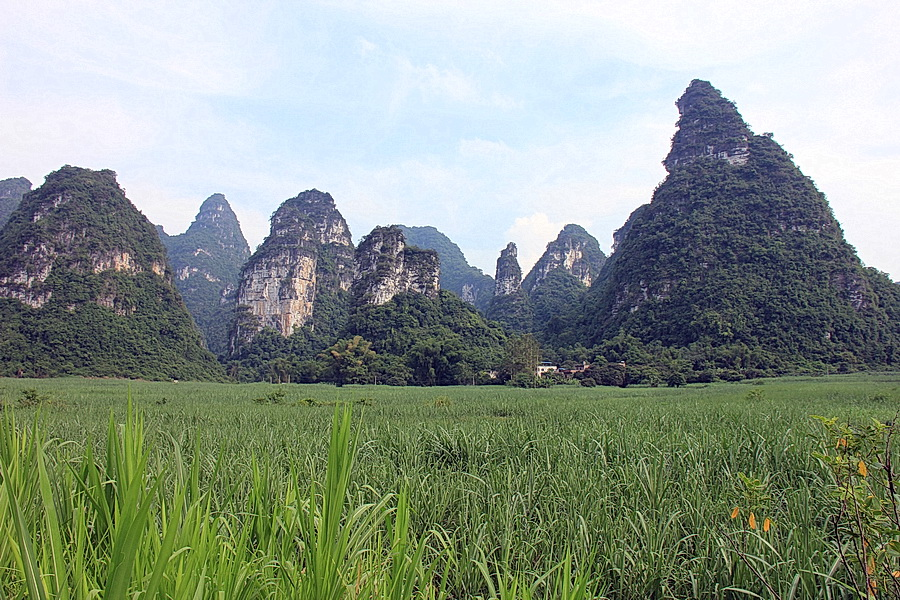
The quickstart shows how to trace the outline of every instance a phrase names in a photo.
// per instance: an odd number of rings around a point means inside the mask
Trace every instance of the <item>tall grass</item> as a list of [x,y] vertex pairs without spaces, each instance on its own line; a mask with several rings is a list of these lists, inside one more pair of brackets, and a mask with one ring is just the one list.
[[[896,410],[899,378],[884,377],[768,382],[763,386],[721,385],[683,389],[508,390],[499,388],[420,390],[363,387],[287,386],[284,403],[261,405],[251,401],[275,387],[131,383],[139,412],[122,402],[129,383],[92,381],[0,382],[0,396],[15,407],[16,386],[33,386],[55,401],[41,408],[7,408],[3,422],[0,508],[0,588],[8,597],[269,598],[850,598],[830,521],[835,512],[828,473],[814,456],[826,442],[810,413],[888,420]],[[759,522],[755,529],[747,519],[751,509]],[[366,404],[350,413],[345,404]]]

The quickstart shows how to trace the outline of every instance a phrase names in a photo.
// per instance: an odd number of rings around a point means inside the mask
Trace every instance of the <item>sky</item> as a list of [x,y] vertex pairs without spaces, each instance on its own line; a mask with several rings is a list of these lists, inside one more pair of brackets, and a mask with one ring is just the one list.
[[822,191],[864,263],[900,278],[900,9],[886,0],[650,0],[639,2],[624,0],[296,0],[148,0],[0,0],[5,23],[0,42],[0,179],[23,176],[40,186],[46,174],[66,164],[115,171],[130,200],[151,220],[173,235],[186,230],[206,196],[222,192],[230,201],[253,248],[268,234],[268,218],[283,201],[313,187],[331,193],[357,241],[378,224],[434,225],[458,244],[472,263],[492,275],[501,249],[514,240],[525,273],[567,222],[581,224],[609,251],[613,234],[666,176],[662,166],[678,116],[675,102],[693,78],[708,80],[734,103],[755,133],[770,132]]

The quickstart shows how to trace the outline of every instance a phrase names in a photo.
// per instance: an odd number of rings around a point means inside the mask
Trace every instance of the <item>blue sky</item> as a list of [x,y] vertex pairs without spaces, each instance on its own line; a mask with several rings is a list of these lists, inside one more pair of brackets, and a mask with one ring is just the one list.
[[253,247],[267,234],[269,216],[281,202],[310,187],[331,192],[356,239],[384,224],[434,225],[458,243],[472,263],[492,274],[500,248],[515,240],[525,272],[564,225],[573,221],[587,228],[608,252],[612,233],[638,205],[646,203],[665,174],[662,165],[678,117],[674,102],[693,78],[707,79],[734,101],[754,132],[771,132],[824,193],[864,262],[900,279],[900,35],[900,12],[892,2],[679,0],[635,2],[518,0],[261,2],[165,0],[120,2],[82,0],[17,2],[1,0],[6,23],[0,45],[0,178],[26,176],[37,186],[48,172],[67,164],[115,171],[134,205],[172,234],[184,231],[207,195],[225,193]]

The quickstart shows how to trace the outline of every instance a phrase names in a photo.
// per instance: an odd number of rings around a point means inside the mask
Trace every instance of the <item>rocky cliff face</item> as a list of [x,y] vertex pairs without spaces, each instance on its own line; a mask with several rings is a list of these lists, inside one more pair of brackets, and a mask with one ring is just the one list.
[[237,218],[223,194],[214,194],[203,202],[194,221],[185,233],[169,237],[159,227],[160,236],[167,249],[169,261],[175,273],[175,282],[211,351],[219,354],[225,353],[228,343],[228,330],[234,317],[235,297],[241,268],[250,256],[250,249],[243,235]]
[[68,166],[48,175],[43,186],[25,196],[0,236],[0,305],[5,316],[0,338],[17,342],[0,346],[0,373],[65,374],[187,378],[215,378],[222,374],[212,355],[202,348],[200,337],[173,283],[164,249],[152,225],[125,197],[112,171],[94,171]]
[[677,168],[695,161],[710,158],[723,160],[735,165],[745,164],[749,156],[749,139],[752,134],[733,103],[723,97],[708,81],[694,80],[676,103],[680,116],[670,152],[663,163],[670,173]]
[[346,298],[338,299],[349,291],[353,278],[353,243],[347,223],[338,211],[331,195],[317,190],[309,190],[283,203],[272,217],[270,234],[242,269],[236,303],[247,311],[240,321],[231,342],[233,347],[249,340],[262,328],[269,326],[285,336],[291,335],[297,327],[327,325],[325,316],[331,302],[346,302]]
[[9,219],[13,211],[18,207],[22,197],[32,189],[32,184],[28,179],[19,177],[7,179],[0,181],[0,229],[4,226]]
[[440,265],[437,252],[406,245],[403,233],[397,226],[377,227],[362,240],[356,251],[356,275],[353,287],[353,295],[355,304],[383,305],[399,293],[408,292],[422,294],[433,299],[437,298],[440,287]]
[[496,265],[495,286],[495,296],[505,296],[514,294],[521,288],[522,278],[522,273],[517,258],[517,248],[514,242],[510,242],[501,252]]
[[523,333],[533,331],[533,310],[528,295],[522,287],[522,274],[517,258],[517,246],[511,242],[501,252],[497,262],[495,279],[496,283],[495,292],[485,312],[489,319],[497,321],[512,331]]
[[484,310],[494,295],[495,285],[493,278],[468,263],[461,249],[445,235],[432,226],[416,227],[409,227],[402,225],[397,225],[402,231],[407,244],[437,251],[440,261],[440,281],[441,289],[451,291],[479,309]]
[[606,259],[596,239],[581,227],[573,223],[565,226],[555,241],[549,243],[545,252],[522,282],[522,286],[529,294],[547,278],[550,272],[560,269],[574,277],[586,287],[590,287],[600,272]]

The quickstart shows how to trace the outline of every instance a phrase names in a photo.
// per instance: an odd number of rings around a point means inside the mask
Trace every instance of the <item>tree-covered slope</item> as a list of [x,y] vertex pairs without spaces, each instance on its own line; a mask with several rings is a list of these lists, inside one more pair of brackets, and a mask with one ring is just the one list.
[[349,337],[358,335],[372,343],[372,349],[378,354],[398,358],[400,367],[394,370],[405,372],[408,382],[418,385],[446,385],[470,383],[482,374],[498,365],[506,336],[497,324],[486,321],[475,308],[448,291],[442,291],[437,298],[430,298],[421,293],[400,293],[383,305],[363,305],[351,312],[345,335]]
[[864,268],[847,242],[823,195],[793,163],[790,155],[768,136],[752,135],[733,105],[708,83],[694,80],[678,103],[681,115],[671,151],[665,162],[669,175],[657,189],[650,204],[638,209],[617,238],[617,247],[599,282],[588,294],[579,324],[592,344],[625,332],[647,342],[658,340],[667,346],[705,345],[715,347],[738,345],[763,352],[770,360],[791,368],[809,361],[891,366],[900,360],[900,323],[897,319],[897,287],[881,274]]
[[12,213],[18,206],[24,194],[30,191],[32,186],[30,181],[23,177],[7,179],[0,181],[0,229],[4,226],[9,219]]
[[209,349],[218,355],[227,352],[229,331],[234,319],[235,300],[234,296],[239,280],[240,270],[251,254],[235,214],[222,194],[214,194],[204,201],[195,219],[185,233],[179,235],[169,236],[160,230],[160,236],[168,252],[168,258],[175,275],[175,283],[182,295],[186,305],[204,337]]
[[432,226],[414,227],[397,225],[402,231],[406,242],[410,245],[437,251],[440,259],[440,285],[442,290],[448,290],[474,305],[481,311],[486,309],[494,293],[494,279],[476,267],[470,265],[461,250],[452,240]]
[[32,376],[76,375],[190,379],[213,379],[223,376],[220,366],[206,349],[175,287],[163,247],[152,224],[128,201],[111,171],[95,171],[67,166],[47,176],[44,185],[26,196],[0,235],[0,374]]

